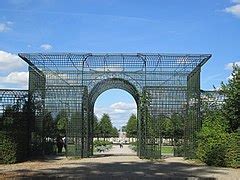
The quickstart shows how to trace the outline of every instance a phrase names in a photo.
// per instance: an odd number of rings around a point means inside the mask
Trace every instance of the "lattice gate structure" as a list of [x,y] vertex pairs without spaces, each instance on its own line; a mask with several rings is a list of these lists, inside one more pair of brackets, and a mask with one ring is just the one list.
[[28,99],[28,90],[22,90],[4,89],[0,89],[0,118],[7,107],[14,107],[19,109],[20,112],[22,109],[22,107],[27,99]]
[[84,157],[90,157],[93,153],[93,114],[94,104],[98,96],[103,92],[109,89],[116,88],[124,90],[130,93],[134,98],[137,104],[138,132],[138,156],[142,158],[161,158],[161,121],[162,117],[170,117],[174,114],[180,114],[185,125],[185,133],[184,138],[186,155],[190,156],[194,149],[194,140],[195,132],[201,127],[200,110],[200,73],[202,65],[212,56],[208,54],[122,54],[66,53],[52,53],[48,54],[40,53],[22,53],[18,55],[29,64],[29,70],[30,74],[29,83],[29,93],[41,103],[36,125],[38,129],[42,129],[42,120],[44,116],[44,112],[50,112],[55,115],[63,109],[67,114],[68,119],[67,134],[67,140],[68,146],[73,148],[68,150],[67,154]]

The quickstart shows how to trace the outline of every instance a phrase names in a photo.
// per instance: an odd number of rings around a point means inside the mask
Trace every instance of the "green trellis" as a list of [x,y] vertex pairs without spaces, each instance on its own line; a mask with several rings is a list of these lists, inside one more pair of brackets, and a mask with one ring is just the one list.
[[200,108],[200,74],[201,68],[212,55],[205,54],[123,54],[69,53],[22,53],[18,55],[29,64],[29,92],[38,102],[38,108],[36,121],[35,125],[38,129],[42,129],[42,118],[46,109],[55,114],[64,109],[68,116],[67,139],[68,145],[72,147],[68,152],[68,155],[74,155],[84,157],[88,157],[92,155],[93,151],[93,111],[95,101],[100,94],[108,89],[117,88],[125,90],[133,96],[136,102],[138,111],[138,156],[142,158],[161,158],[161,117],[170,117],[174,114],[179,114],[184,122],[185,126],[184,140],[185,148],[185,156],[192,156],[194,149],[195,132],[201,127]]

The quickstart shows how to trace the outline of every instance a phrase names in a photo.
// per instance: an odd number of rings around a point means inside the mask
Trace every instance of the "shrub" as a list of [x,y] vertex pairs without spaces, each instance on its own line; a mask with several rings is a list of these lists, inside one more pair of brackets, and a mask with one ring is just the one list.
[[0,131],[0,138],[1,142],[0,149],[0,159],[3,163],[7,164],[11,164],[16,162],[17,160],[17,146],[15,142],[14,142],[12,138],[10,138],[8,134],[2,131]]
[[174,156],[177,157],[183,157],[184,155],[184,150],[185,150],[183,145],[178,145],[180,146],[175,146],[174,149]]
[[239,168],[240,166],[240,133],[234,133],[230,134],[229,140],[227,144],[227,149],[225,158],[226,164],[226,166],[230,167]]
[[109,141],[104,140],[106,141],[103,140],[95,140],[93,143],[95,147],[100,146],[105,146],[113,144]]
[[54,142],[48,141],[50,142],[47,142],[43,143],[44,149],[44,153],[45,155],[49,155],[56,154],[56,146]]
[[132,142],[130,143],[130,147],[133,151],[137,151],[138,147],[137,149],[138,143],[138,141],[134,142]]
[[198,135],[198,141],[197,150],[196,154],[199,159],[204,162],[208,165],[221,166],[226,166],[225,158],[226,158],[227,145],[226,145],[229,138],[229,134],[226,131],[226,127],[227,129],[226,123],[221,113],[222,112],[213,112],[207,116],[204,120],[202,129]]

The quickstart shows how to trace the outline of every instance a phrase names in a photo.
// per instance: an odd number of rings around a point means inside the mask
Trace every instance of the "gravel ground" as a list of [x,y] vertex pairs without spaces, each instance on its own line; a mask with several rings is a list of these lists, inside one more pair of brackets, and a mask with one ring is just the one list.
[[203,165],[194,163],[193,161],[187,161],[182,158],[176,157],[167,158],[162,161],[157,161],[141,160],[126,146],[120,149],[117,145],[112,147],[114,148],[106,153],[97,153],[93,158],[79,159],[70,159],[63,157],[47,157],[46,159],[29,161],[11,165],[0,165],[0,179],[10,178],[19,179],[64,179],[68,178],[75,179],[192,179],[219,179],[240,180],[240,169],[210,167]]

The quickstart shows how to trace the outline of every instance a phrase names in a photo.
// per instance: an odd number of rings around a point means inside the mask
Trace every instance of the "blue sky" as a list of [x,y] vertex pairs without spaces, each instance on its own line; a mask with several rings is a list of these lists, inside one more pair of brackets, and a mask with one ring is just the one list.
[[[231,72],[231,63],[235,62],[240,64],[240,56],[239,52],[240,42],[240,0],[203,0],[199,1],[187,0],[107,0],[71,0],[67,1],[59,0],[6,0],[0,2],[0,88],[26,88],[28,75],[27,72],[27,65],[17,58],[16,53],[23,52],[116,52],[163,52],[186,53],[210,53],[214,55],[202,69],[201,84],[202,89],[212,89],[213,84],[218,88],[221,81],[226,81]],[[105,107],[108,102],[111,105],[118,102],[127,103],[129,98],[124,96],[120,99],[113,102],[108,99],[100,106]]]

